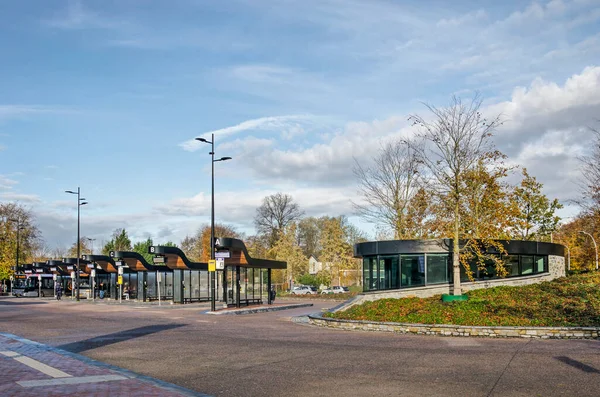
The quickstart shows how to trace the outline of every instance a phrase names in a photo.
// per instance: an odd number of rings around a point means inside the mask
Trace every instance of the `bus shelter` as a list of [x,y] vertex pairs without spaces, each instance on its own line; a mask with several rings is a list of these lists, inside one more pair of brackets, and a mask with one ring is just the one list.
[[51,260],[46,261],[47,267],[48,265],[49,270],[52,274],[57,276],[56,282],[60,284],[66,296],[68,291],[68,283],[70,279],[70,273],[67,268],[68,265],[61,260]]
[[229,307],[239,307],[252,304],[262,304],[265,300],[271,305],[271,282],[273,269],[287,269],[287,262],[251,257],[243,241],[238,239],[221,237],[215,239],[215,256],[223,269],[216,271],[221,280],[222,301]]
[[96,276],[94,282],[95,288],[98,292],[98,296],[113,299],[117,299],[118,295],[117,280],[118,270],[114,260],[110,256],[104,255],[83,255],[82,257],[86,262],[88,264],[93,264],[96,271]]
[[[159,295],[165,299],[172,299],[173,295],[173,279],[172,270],[163,266],[156,266],[150,263],[140,254],[136,252],[126,251],[111,251],[110,256],[118,267],[123,267],[124,271],[124,276],[123,285],[128,297],[144,302],[158,299]],[[159,285],[157,280],[165,280]]]
[[190,261],[183,251],[177,247],[165,246],[150,246],[149,253],[154,255],[153,261],[155,266],[165,269],[169,269],[169,273],[166,274],[166,280],[161,280],[160,283],[164,283],[170,288],[172,285],[172,293],[171,298],[174,303],[189,303],[210,300],[210,287],[208,268],[208,263]]
[[[92,298],[91,282],[90,277],[90,272],[87,266],[90,262],[84,259],[72,258],[63,258],[63,262],[67,265],[67,270],[70,272],[75,272],[79,271],[79,298]],[[67,290],[70,295],[75,295],[77,287],[76,282],[76,278],[72,278],[67,284]],[[79,265],[79,269],[77,269],[78,263]]]

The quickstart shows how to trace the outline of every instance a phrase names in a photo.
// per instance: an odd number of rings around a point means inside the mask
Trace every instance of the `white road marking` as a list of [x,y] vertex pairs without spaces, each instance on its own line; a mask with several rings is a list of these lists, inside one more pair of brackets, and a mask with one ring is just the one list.
[[25,388],[45,386],[70,385],[78,384],[103,382],[110,381],[116,381],[129,379],[127,377],[119,375],[95,375],[97,376],[74,377],[55,379],[38,380],[20,381],[15,382]]
[[38,361],[24,356],[16,357],[14,359],[19,362],[43,373],[54,378],[62,378],[71,377],[71,375],[57,369],[49,366]]
[[477,346],[481,346],[481,343],[477,341],[473,338],[467,337],[463,338],[459,337],[449,337],[444,339],[445,342],[451,347],[464,347]]
[[2,351],[0,353],[8,357],[10,357],[19,362],[43,373],[54,378],[62,378],[71,377],[71,375],[42,363],[29,357],[24,356],[18,353],[10,351]]

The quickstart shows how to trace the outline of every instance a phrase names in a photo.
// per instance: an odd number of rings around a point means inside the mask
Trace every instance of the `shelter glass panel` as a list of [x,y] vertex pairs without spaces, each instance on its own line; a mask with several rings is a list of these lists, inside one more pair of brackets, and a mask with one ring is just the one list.
[[199,300],[200,298],[200,272],[196,270],[192,270],[191,273],[191,298],[194,300]]
[[153,298],[157,296],[156,283],[156,273],[152,272],[148,272],[147,277],[147,293],[148,297],[152,297]]

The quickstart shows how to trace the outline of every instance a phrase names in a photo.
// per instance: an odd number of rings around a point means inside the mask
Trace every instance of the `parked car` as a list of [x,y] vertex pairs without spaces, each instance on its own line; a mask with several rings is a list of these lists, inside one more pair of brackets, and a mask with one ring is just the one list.
[[297,286],[292,289],[291,294],[298,295],[302,295],[317,294],[317,290],[315,287],[305,286]]
[[335,294],[348,293],[349,291],[348,287],[340,286],[332,286],[330,287],[325,289],[321,291],[321,294]]

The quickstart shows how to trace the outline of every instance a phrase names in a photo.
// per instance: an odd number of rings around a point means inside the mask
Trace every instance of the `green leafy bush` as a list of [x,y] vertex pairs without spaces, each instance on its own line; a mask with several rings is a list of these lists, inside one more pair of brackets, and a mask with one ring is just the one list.
[[468,291],[469,301],[443,303],[440,295],[430,298],[383,299],[354,306],[345,311],[325,314],[331,318],[392,322],[432,324],[449,324],[483,326],[600,326],[600,272],[591,272],[558,279],[548,282],[520,287],[501,286],[487,289]]

